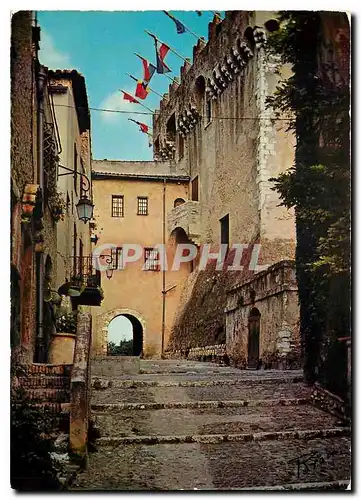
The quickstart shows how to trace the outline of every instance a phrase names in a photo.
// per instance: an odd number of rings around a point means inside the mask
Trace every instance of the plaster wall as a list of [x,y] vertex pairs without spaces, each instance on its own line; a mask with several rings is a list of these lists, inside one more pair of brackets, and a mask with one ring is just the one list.
[[[101,179],[93,178],[96,228],[95,232],[99,238],[97,247],[113,243],[121,248],[123,244],[138,244],[144,247],[152,248],[163,241],[163,178],[155,181],[115,178]],[[111,279],[107,279],[105,273],[102,273],[102,287],[104,291],[104,299],[100,307],[93,308],[95,330],[93,336],[93,354],[100,355],[106,354],[107,334],[107,327],[112,318],[122,313],[134,316],[140,321],[143,327],[143,355],[148,356],[159,356],[161,352],[162,320],[163,277],[161,271],[143,271],[144,257],[143,254],[139,261],[126,264],[125,269],[115,270]],[[166,294],[165,319],[165,345],[166,347],[183,283],[189,272],[189,266],[185,264],[177,271],[171,271],[172,259],[175,250],[174,243],[166,232],[168,270],[165,276],[165,289],[177,285]],[[172,182],[166,182],[165,206],[166,214],[173,208],[176,197],[188,198],[188,184],[184,182]],[[112,195],[124,195],[124,217],[112,217]],[[146,217],[137,215],[137,196],[147,196],[149,213]],[[96,161],[97,170],[103,169]],[[124,170],[130,167],[124,162]]]

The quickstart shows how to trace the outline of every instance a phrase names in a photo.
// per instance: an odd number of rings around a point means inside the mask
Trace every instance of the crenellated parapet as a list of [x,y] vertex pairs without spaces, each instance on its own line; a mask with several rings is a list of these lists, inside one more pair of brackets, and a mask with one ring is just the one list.
[[185,136],[193,129],[198,122],[200,120],[201,116],[197,109],[195,105],[189,103],[189,107],[179,114],[177,125],[178,130],[180,135]]
[[[267,42],[266,33],[268,29],[265,22],[259,19],[258,13],[246,11],[227,11],[223,21],[217,14],[209,24],[208,34],[209,38],[207,42],[201,37],[193,47],[193,64],[188,58],[181,67],[178,81],[171,84],[168,92],[161,101],[159,112],[155,114],[153,122],[154,140],[159,139],[159,146],[156,152],[157,158],[172,158],[171,147],[164,145],[168,123],[171,116],[175,113],[176,133],[183,137],[187,136],[197,125],[204,115],[204,100],[215,101],[237,80],[247,73],[250,64]],[[197,83],[200,77],[204,80],[203,87]],[[272,31],[274,31],[276,21],[273,20]]]

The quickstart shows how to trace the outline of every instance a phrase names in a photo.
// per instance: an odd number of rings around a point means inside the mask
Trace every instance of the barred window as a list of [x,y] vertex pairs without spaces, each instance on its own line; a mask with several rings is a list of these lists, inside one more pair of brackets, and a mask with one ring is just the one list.
[[158,271],[160,270],[159,263],[159,250],[157,249],[149,248],[145,248],[144,251],[145,262],[144,265],[144,270],[151,271]]
[[120,195],[112,195],[112,217],[124,217],[124,196]]
[[111,251],[111,262],[109,266],[109,268],[114,270],[123,269],[123,260],[122,247],[117,247],[119,248],[112,248]]
[[148,215],[148,197],[138,197],[138,206],[137,215]]

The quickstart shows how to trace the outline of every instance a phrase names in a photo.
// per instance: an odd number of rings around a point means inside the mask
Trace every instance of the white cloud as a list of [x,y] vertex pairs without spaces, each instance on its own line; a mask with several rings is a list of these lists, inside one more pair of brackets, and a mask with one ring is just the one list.
[[63,53],[57,50],[55,46],[53,38],[46,31],[42,30],[41,33],[40,49],[39,56],[40,62],[51,69],[71,69],[71,65],[70,58],[69,54]]
[[[135,111],[139,106],[135,104],[128,101],[124,100],[122,92],[118,90],[107,97],[100,103],[99,108],[104,109],[109,109],[119,111]],[[103,121],[109,122],[113,122],[118,121],[120,117],[125,116],[118,113],[102,112],[102,117]],[[128,92],[133,95],[133,90],[125,90],[125,92]],[[128,116],[131,117],[131,115]]]

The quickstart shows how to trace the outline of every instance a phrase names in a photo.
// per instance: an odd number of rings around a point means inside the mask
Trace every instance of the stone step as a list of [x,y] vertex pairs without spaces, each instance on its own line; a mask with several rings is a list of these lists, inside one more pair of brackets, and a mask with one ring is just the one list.
[[40,410],[40,414],[41,412],[49,420],[51,420],[52,428],[56,435],[60,432],[69,432],[70,412],[70,403],[40,402],[42,403],[34,403],[30,406],[33,406]]
[[27,377],[19,377],[19,383],[21,387],[26,388],[51,388],[58,389],[56,388],[68,389],[70,386],[70,377],[62,375],[41,375],[37,374]]
[[187,377],[183,376],[166,378],[157,376],[152,379],[140,376],[132,378],[114,377],[109,378],[101,377],[92,377],[92,386],[99,385],[113,387],[124,387],[128,388],[149,387],[207,387],[218,386],[249,385],[255,386],[260,385],[294,383],[302,382],[302,377],[264,377],[261,381],[258,377],[254,378],[249,377],[245,378],[211,378],[208,376],[191,376]]
[[24,365],[20,368],[26,372],[23,374],[36,375],[61,375],[70,376],[71,374],[72,365],[64,365],[44,364],[35,363],[28,365]]
[[213,490],[266,487],[287,488],[293,489],[295,484],[306,484],[308,489],[313,489],[309,485],[313,483],[321,483],[322,489],[326,483],[335,483],[335,489],[340,489],[340,484],[347,485],[350,474],[350,439],[340,434],[333,437],[295,439],[291,434],[280,443],[278,439],[272,440],[261,440],[208,443],[159,444],[155,446],[145,444],[124,444],[117,447],[99,448],[98,452],[92,454],[88,469],[79,475],[71,488],[78,491],[101,490],[159,490],[191,490],[198,489]]
[[196,443],[213,444],[227,442],[271,441],[276,440],[281,441],[291,439],[300,439],[307,440],[319,438],[334,437],[351,437],[351,427],[332,427],[334,428],[314,429],[305,429],[301,430],[297,429],[286,431],[276,431],[248,433],[204,434],[180,435],[148,435],[117,437],[104,437],[97,440],[98,446],[120,446],[132,444],[145,444],[149,445],[191,443]]
[[279,406],[293,406],[305,404],[309,402],[309,398],[290,398],[288,399],[277,399],[255,400],[204,401],[170,402],[138,403],[116,403],[92,404],[91,409],[96,412],[118,412],[122,410],[143,410],[174,409],[203,409],[249,407],[262,406],[260,407]]
[[251,385],[247,384],[221,385],[209,385],[177,386],[173,387],[165,386],[126,387],[116,387],[112,386],[97,390],[92,388],[92,403],[96,404],[115,403],[119,402],[128,403],[163,403],[197,401],[207,401],[265,399],[269,399],[310,398],[312,390],[304,384],[278,383],[276,384],[263,384]]
[[132,438],[152,436],[176,436],[205,435],[226,435],[250,433],[292,431],[296,429],[300,431],[312,429],[319,430],[336,427],[339,419],[310,405],[303,406],[235,407],[217,408],[179,409],[137,410],[127,409],[116,411],[93,411],[96,425],[102,437],[117,437]]
[[40,403],[44,402],[65,403],[70,401],[70,393],[69,389],[64,389],[56,388],[58,389],[48,388],[29,388],[25,390],[25,394],[31,401]]

